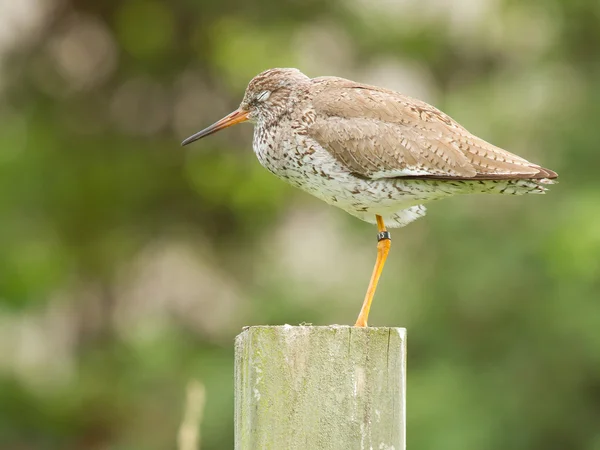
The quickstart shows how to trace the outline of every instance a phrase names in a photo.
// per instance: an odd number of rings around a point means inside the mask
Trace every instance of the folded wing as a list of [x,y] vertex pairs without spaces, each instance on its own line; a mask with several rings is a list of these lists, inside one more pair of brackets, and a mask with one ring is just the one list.
[[315,115],[307,128],[308,134],[352,172],[360,176],[373,179],[403,177],[418,177],[456,179],[518,179],[555,178],[556,174],[474,136],[448,116],[431,105],[398,93],[341,79],[334,84],[328,79],[327,88],[318,93],[313,100]]

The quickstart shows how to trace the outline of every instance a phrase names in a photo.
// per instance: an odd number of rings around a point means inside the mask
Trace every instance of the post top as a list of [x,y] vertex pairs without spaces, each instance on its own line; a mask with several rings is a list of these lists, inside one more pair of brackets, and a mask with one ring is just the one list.
[[335,324],[323,326],[317,326],[310,324],[293,325],[286,324],[282,325],[266,325],[244,326],[238,337],[251,332],[282,334],[313,334],[345,332],[359,334],[368,334],[372,335],[389,334],[396,334],[402,340],[406,338],[406,328],[398,327],[358,327],[347,325],[341,325]]

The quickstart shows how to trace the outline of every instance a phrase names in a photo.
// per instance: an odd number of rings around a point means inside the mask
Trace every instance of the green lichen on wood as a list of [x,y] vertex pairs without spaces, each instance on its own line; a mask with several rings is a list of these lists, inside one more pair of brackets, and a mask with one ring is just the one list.
[[236,450],[316,450],[353,449],[400,450],[405,448],[405,330],[397,328],[358,328],[343,326],[316,327],[298,326],[249,327],[236,338],[236,412],[235,416]]

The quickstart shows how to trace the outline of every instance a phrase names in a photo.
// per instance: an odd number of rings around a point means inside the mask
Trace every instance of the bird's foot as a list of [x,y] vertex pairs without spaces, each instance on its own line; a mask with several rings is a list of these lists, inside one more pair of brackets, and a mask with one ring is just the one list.
[[359,317],[354,326],[357,327],[368,327],[367,322],[364,318],[360,317]]

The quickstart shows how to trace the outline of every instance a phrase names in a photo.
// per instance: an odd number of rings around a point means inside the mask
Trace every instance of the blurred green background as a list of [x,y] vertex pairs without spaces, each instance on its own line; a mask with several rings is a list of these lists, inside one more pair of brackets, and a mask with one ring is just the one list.
[[236,108],[250,78],[267,67],[298,67],[310,76],[335,75],[395,89],[437,105],[479,136],[558,172],[561,180],[546,196],[502,197],[463,197],[430,204],[427,217],[393,233],[394,243],[370,317],[370,324],[409,328],[408,441],[410,449],[479,450],[600,450],[600,126],[600,4],[595,0],[289,0],[174,0],[5,0],[0,2],[0,442],[1,450],[58,449],[175,449],[190,379],[205,386],[206,400],[201,427],[201,450],[220,450],[233,448],[233,338],[245,324],[354,323],[375,257],[375,228],[287,186],[260,167],[251,149],[252,126],[235,127],[182,150],[178,142]]

